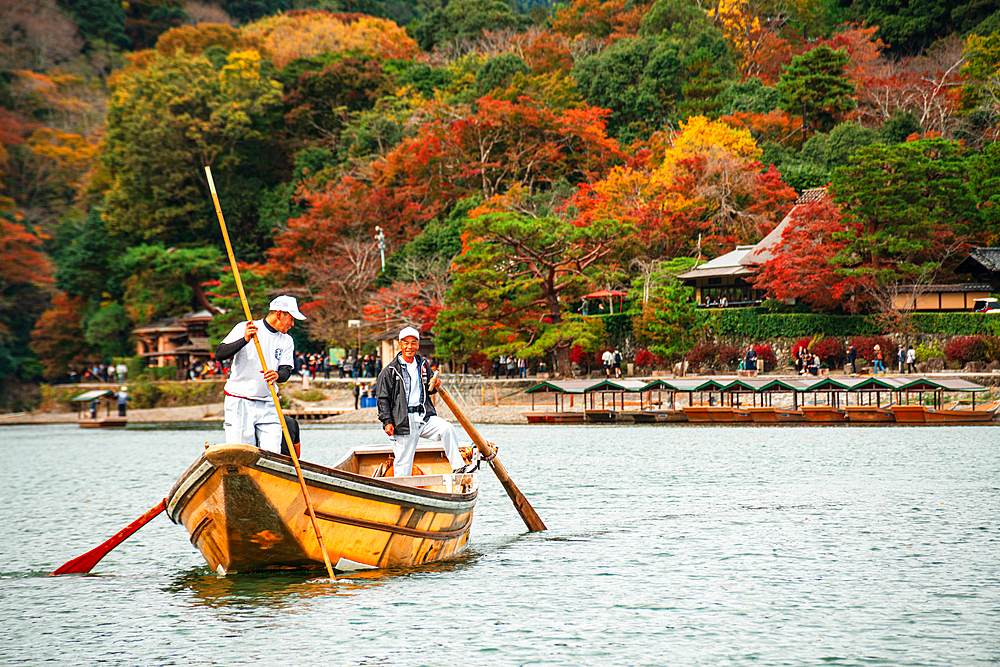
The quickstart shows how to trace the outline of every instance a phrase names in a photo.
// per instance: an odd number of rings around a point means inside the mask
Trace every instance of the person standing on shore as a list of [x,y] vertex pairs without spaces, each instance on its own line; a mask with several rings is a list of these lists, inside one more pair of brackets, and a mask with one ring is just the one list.
[[[295,321],[307,319],[298,309],[296,299],[290,296],[279,296],[270,303],[268,315],[260,320],[238,323],[218,347],[214,356],[219,360],[233,359],[229,378],[224,388],[225,427],[226,439],[229,443],[255,444],[265,450],[280,453],[283,434],[277,411],[267,384],[277,382],[286,382],[293,372],[294,358],[294,342],[288,333]],[[255,335],[270,369],[263,373],[254,345],[248,345]]]
[[852,343],[849,343],[847,354],[847,361],[851,368],[851,375],[857,375],[857,351],[855,347]]
[[123,385],[115,395],[117,403],[118,412],[118,416],[122,417],[126,417],[127,403],[129,400],[129,396],[127,392],[127,386]]
[[454,472],[470,472],[459,450],[457,436],[453,426],[437,415],[431,399],[441,382],[436,373],[432,376],[429,362],[416,353],[419,347],[419,333],[415,328],[407,326],[399,332],[398,338],[401,351],[383,369],[378,377],[376,390],[378,418],[391,441],[394,457],[394,476],[411,476],[418,438],[423,438],[442,442],[445,454]]
[[874,374],[878,374],[880,371],[884,376],[885,370],[883,353],[880,347],[877,343],[874,347]]
[[915,373],[915,360],[916,358],[915,351],[911,343],[906,353],[906,360],[909,374]]

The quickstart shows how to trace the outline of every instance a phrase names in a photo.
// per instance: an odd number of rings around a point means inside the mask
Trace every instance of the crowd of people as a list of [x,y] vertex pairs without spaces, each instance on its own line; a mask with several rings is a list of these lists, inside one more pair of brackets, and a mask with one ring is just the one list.
[[120,383],[127,381],[128,367],[123,361],[116,364],[107,364],[105,363],[95,364],[85,367],[82,371],[77,369],[75,365],[69,365],[68,374],[71,383],[85,382]]

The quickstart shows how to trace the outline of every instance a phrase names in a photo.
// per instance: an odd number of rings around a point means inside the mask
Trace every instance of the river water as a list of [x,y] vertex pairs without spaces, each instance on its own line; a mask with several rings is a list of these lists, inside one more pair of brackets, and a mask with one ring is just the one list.
[[[456,562],[388,575],[380,573],[323,583],[305,574],[215,576],[188,541],[186,532],[161,515],[110,554],[87,576],[43,577],[48,571],[102,542],[158,502],[207,441],[219,441],[222,428],[191,425],[97,433],[63,425],[0,427],[0,522],[8,535],[0,544],[0,664],[203,665],[820,665],[997,665],[1000,661],[1000,430],[993,427],[883,428],[789,428],[618,426],[483,426],[483,436],[500,444],[500,458],[550,530],[528,535],[498,482],[485,471],[470,549]],[[375,426],[304,426],[304,459],[331,464],[353,443],[381,442]]]

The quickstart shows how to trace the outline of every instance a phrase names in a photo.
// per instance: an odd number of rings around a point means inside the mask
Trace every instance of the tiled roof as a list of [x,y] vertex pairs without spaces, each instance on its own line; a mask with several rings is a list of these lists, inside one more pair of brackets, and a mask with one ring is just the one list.
[[828,196],[826,188],[814,188],[802,192],[793,207],[781,222],[755,246],[753,251],[746,254],[740,262],[745,265],[761,265],[774,257],[774,250],[780,243],[785,230],[790,224],[794,213],[799,206],[824,200]]
[[981,248],[974,248],[970,253],[968,258],[960,265],[959,270],[963,270],[962,266],[966,266],[967,271],[972,272],[975,267],[969,267],[968,264],[973,263],[977,263],[988,271],[995,272],[1000,272],[1000,248],[992,247],[983,247]]

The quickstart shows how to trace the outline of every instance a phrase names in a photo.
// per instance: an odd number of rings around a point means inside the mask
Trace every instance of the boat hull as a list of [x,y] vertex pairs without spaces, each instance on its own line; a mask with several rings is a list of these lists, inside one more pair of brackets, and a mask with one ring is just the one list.
[[706,405],[692,405],[682,407],[683,412],[687,418],[687,421],[691,423],[713,423],[712,417],[709,411],[710,406]]
[[847,419],[845,411],[841,408],[837,408],[829,406],[802,406],[800,409],[803,413],[807,422],[814,423],[844,423]]
[[[306,463],[301,465],[329,558],[337,571],[413,566],[452,558],[467,547],[478,490],[477,474],[452,475],[443,452],[420,447],[413,463],[423,471],[440,473],[403,478],[377,478],[368,476],[375,460],[385,458],[385,448],[371,448],[366,461],[360,453],[335,469]],[[290,458],[245,445],[226,444],[210,447],[180,478],[167,497],[167,511],[172,521],[185,525],[192,542],[212,569],[222,573],[292,569],[324,569],[324,560]]]
[[742,408],[747,411],[754,423],[777,423],[776,408],[769,406],[764,406],[760,407],[756,406]]
[[955,424],[966,423],[989,422],[995,418],[996,413],[988,410],[941,410],[927,409],[925,416],[926,423],[941,424]]
[[803,411],[799,409],[775,407],[774,410],[775,419],[777,423],[787,423],[804,422],[806,421],[806,417]]
[[82,418],[78,420],[78,425],[82,428],[124,428],[127,424],[127,418],[123,417],[112,417],[100,417],[96,419]]
[[588,423],[614,423],[618,418],[618,414],[616,411],[603,409],[585,410],[585,418]]
[[891,409],[873,406],[846,406],[845,409],[847,413],[849,421],[853,423],[891,423],[895,421],[894,415]]
[[917,404],[906,404],[904,405],[893,405],[891,409],[897,423],[913,424],[926,422],[927,409],[923,405]]

